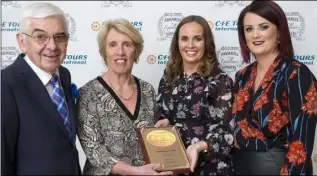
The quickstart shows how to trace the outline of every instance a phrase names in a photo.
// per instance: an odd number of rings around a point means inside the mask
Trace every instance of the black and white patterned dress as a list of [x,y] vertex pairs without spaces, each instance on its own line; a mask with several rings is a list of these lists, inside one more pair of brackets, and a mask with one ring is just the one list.
[[230,152],[233,144],[233,135],[228,123],[231,118],[232,97],[231,92],[233,85],[232,79],[226,74],[216,67],[213,71],[212,75],[204,77],[196,72],[189,76],[184,74],[177,78],[176,82],[172,85],[167,85],[166,75],[164,74],[160,82],[158,92],[157,103],[161,118],[168,118],[171,125],[175,125],[179,128],[182,139],[186,148],[190,145],[198,142],[203,139],[208,145],[209,150],[205,153],[201,152],[199,157],[197,166],[194,173],[196,175],[232,175],[232,164]]
[[86,155],[87,159],[85,164],[83,173],[86,175],[106,175],[111,174],[112,167],[119,161],[123,161],[133,166],[139,166],[144,165],[144,160],[142,152],[139,145],[135,129],[146,126],[153,126],[157,121],[155,114],[155,91],[152,85],[135,77],[134,76],[137,86],[138,94],[136,106],[134,114],[130,113],[110,87],[101,77],[98,77],[90,81],[85,85],[79,89],[78,112],[79,112],[78,131],[78,136],[83,149]]

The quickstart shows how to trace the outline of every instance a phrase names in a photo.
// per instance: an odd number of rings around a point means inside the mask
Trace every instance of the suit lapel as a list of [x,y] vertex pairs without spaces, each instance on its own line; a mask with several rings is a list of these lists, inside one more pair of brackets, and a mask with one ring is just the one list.
[[21,73],[20,76],[21,82],[24,82],[24,84],[27,90],[30,93],[29,96],[37,101],[38,105],[39,106],[43,108],[47,113],[45,113],[49,116],[42,118],[47,118],[49,119],[57,125],[66,138],[70,139],[69,135],[57,110],[47,91],[45,87],[38,77],[28,64],[27,64],[22,55],[20,55],[16,61],[17,65],[17,70]]

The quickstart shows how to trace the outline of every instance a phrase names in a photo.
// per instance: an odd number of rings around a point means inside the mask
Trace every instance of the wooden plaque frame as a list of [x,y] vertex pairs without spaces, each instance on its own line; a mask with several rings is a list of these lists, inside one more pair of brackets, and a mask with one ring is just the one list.
[[149,127],[138,129],[136,129],[140,145],[141,146],[146,164],[153,163],[157,163],[161,164],[161,168],[157,171],[171,171],[175,174],[191,173],[190,168],[190,163],[188,158],[186,152],[184,145],[177,129],[175,126],[169,126],[157,128],[153,127]]

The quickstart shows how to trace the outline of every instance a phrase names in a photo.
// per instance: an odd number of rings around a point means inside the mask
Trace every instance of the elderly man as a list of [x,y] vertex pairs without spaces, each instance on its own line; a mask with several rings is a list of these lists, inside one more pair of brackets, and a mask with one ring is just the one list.
[[80,170],[78,152],[75,145],[76,133],[76,118],[74,110],[74,104],[71,93],[71,79],[69,71],[60,65],[66,54],[69,35],[68,34],[68,26],[63,11],[59,8],[49,3],[37,3],[31,5],[22,13],[22,17],[20,21],[20,30],[16,37],[20,48],[23,53],[19,55],[15,62],[1,71],[1,100],[1,172],[5,175],[80,175]]

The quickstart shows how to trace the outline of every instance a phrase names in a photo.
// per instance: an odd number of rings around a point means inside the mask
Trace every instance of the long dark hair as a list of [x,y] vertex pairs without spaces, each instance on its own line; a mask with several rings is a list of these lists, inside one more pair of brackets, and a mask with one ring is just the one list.
[[198,66],[198,73],[202,75],[203,76],[208,76],[211,72],[215,65],[218,65],[218,63],[216,55],[214,39],[210,26],[209,26],[207,21],[202,17],[200,16],[192,15],[186,17],[182,19],[176,28],[175,32],[173,36],[170,48],[171,57],[166,67],[166,75],[168,84],[172,84],[175,80],[177,76],[180,76],[183,72],[183,66],[181,54],[180,54],[178,41],[179,37],[179,31],[182,26],[187,23],[194,22],[195,22],[202,26],[203,30],[203,34],[205,43],[205,52]]

